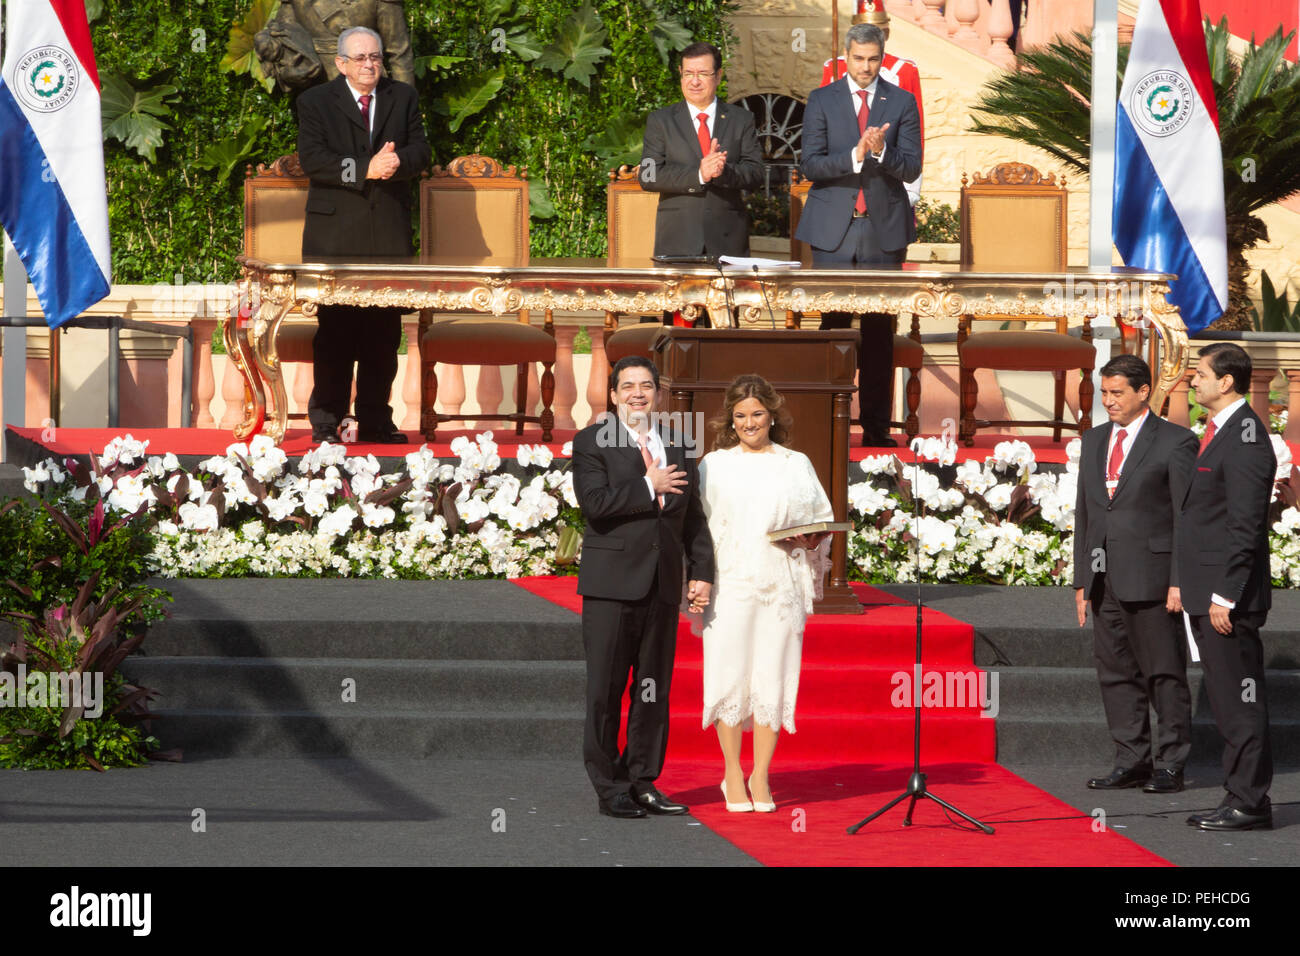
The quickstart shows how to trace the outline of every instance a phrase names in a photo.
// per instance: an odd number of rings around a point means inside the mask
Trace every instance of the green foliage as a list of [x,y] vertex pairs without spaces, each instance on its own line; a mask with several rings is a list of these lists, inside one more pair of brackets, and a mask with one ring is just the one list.
[[248,74],[269,92],[274,88],[275,81],[265,75],[254,48],[254,39],[257,33],[264,29],[275,14],[279,6],[279,0],[253,0],[246,15],[233,23],[230,29],[226,52],[219,63],[220,69],[237,74]]
[[1280,297],[1276,292],[1270,276],[1265,270],[1261,274],[1261,298],[1262,312],[1251,306],[1252,326],[1256,331],[1293,333],[1300,332],[1300,298],[1293,307],[1289,302],[1285,282]]
[[750,232],[752,236],[784,237],[790,235],[789,204],[789,187],[783,184],[773,188],[770,195],[766,195],[761,189],[750,192],[745,200],[751,221]]
[[436,100],[433,107],[435,111],[451,117],[448,127],[451,132],[457,132],[465,119],[482,111],[500,90],[504,82],[504,67],[498,67],[466,76],[454,85],[444,98]]
[[196,164],[199,168],[214,170],[218,173],[217,184],[224,183],[241,162],[255,157],[257,141],[268,120],[260,116],[250,116],[234,137],[211,144],[205,148]]
[[921,198],[916,204],[915,209],[917,236],[917,242],[938,243],[954,243],[960,241],[960,222],[958,210],[949,204]]
[[640,165],[646,114],[613,116],[604,129],[584,141],[582,145],[599,159],[602,167],[612,169],[622,165]]
[[74,602],[84,582],[93,578],[98,582],[91,596],[97,599],[116,589],[124,601],[141,600],[138,620],[151,621],[164,616],[156,602],[166,596],[163,591],[143,585],[148,574],[147,557],[152,549],[152,536],[146,522],[106,519],[94,490],[86,496],[93,501],[69,501],[57,507],[30,499],[14,499],[0,511],[0,583],[11,582],[14,586],[0,589],[0,614],[40,614],[47,608]]
[[587,4],[567,19],[561,33],[553,43],[545,49],[537,61],[537,66],[556,72],[562,72],[566,78],[578,81],[589,90],[596,65],[612,51],[602,45],[609,35],[591,4]]
[[[149,522],[127,518],[109,519],[93,485],[83,485],[93,503],[66,501],[57,506],[45,501],[13,500],[0,511],[0,614],[20,625],[21,636],[0,653],[0,670],[11,676],[7,683],[14,698],[0,708],[0,767],[98,769],[142,764],[159,743],[145,731],[152,692],[127,683],[116,668],[142,642],[148,622],[161,618],[167,593],[145,585],[146,557],[153,548]],[[34,673],[39,685],[57,684],[43,675],[71,675],[85,688],[102,681],[99,709],[87,712],[88,698],[30,701],[17,707],[17,687],[28,688]]]
[[104,139],[117,139],[152,164],[156,158],[156,149],[163,145],[163,131],[171,128],[169,124],[159,118],[171,114],[170,104],[176,102],[177,87],[165,84],[146,90],[138,90],[122,77],[112,73],[102,73],[101,78],[101,116]]

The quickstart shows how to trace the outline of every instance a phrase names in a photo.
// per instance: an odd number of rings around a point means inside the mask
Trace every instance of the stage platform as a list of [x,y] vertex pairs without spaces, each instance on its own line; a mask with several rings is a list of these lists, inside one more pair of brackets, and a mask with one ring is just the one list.
[[[149,441],[148,452],[152,455],[176,454],[183,467],[192,469],[199,460],[224,453],[236,440],[227,429],[159,429],[23,428],[7,427],[6,463],[30,468],[49,457],[88,460],[89,455],[99,453],[113,438],[129,434],[138,441]],[[983,461],[1000,441],[1021,440],[1030,445],[1040,466],[1064,465],[1070,435],[1057,444],[1048,436],[1021,436],[979,432],[972,447],[958,446],[957,463],[969,460]],[[473,440],[477,434],[491,430],[503,461],[514,459],[519,444],[542,445],[540,429],[526,428],[522,436],[516,435],[512,426],[500,427],[502,423],[485,423],[481,428],[440,430],[437,442],[427,443],[437,458],[455,460],[450,443],[461,435]],[[349,455],[375,455],[386,472],[400,467],[405,455],[426,443],[419,433],[410,432],[408,445],[360,443],[347,446]],[[860,431],[856,426],[851,429],[850,461],[856,462],[870,455],[896,453],[905,463],[913,460],[905,434],[896,431],[897,448],[860,447]],[[297,459],[314,447],[309,429],[290,429],[281,445],[290,460]],[[557,429],[547,446],[558,459],[576,432]]]
[[[805,637],[796,735],[783,735],[771,777],[779,811],[769,815],[729,815],[720,807],[716,737],[700,727],[699,638],[680,632],[668,758],[660,788],[692,806],[692,816],[619,822],[600,817],[580,760],[584,669],[573,579],[434,582],[283,580],[159,581],[176,596],[170,618],[155,627],[126,671],[161,692],[157,730],[165,746],[186,746],[186,762],[125,771],[3,774],[0,838],[15,863],[38,859],[52,839],[79,847],[79,860],[97,864],[312,865],[620,865],[1225,866],[1284,866],[1300,857],[1300,674],[1300,595],[1277,593],[1266,636],[1277,774],[1272,792],[1277,830],[1221,836],[1190,829],[1182,819],[1219,801],[1218,747],[1203,694],[1196,691],[1194,748],[1186,792],[1168,797],[1087,791],[1085,779],[1109,767],[1110,751],[1089,651],[1091,633],[1074,626],[1069,591],[1054,588],[926,587],[927,668],[969,668],[1001,675],[998,717],[959,716],[975,736],[949,733],[952,717],[927,709],[923,718],[923,760],[934,792],[997,827],[995,837],[961,830],[932,803],[919,806],[914,827],[904,828],[898,807],[853,838],[844,829],[894,796],[906,782],[909,760],[889,724],[910,719],[875,700],[891,673],[911,669],[909,588],[856,589],[872,605],[859,620],[813,616]],[[176,839],[195,806],[208,808],[210,831],[199,841]],[[340,680],[356,680],[356,703],[340,701]],[[1106,812],[1107,831],[1094,829],[1098,808]],[[508,824],[503,833],[490,826],[499,811]],[[980,738],[994,727],[996,753]]]

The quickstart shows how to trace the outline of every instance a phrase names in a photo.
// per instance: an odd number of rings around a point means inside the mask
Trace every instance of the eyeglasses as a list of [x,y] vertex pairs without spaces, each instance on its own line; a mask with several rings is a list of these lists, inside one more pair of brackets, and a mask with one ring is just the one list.
[[681,75],[684,80],[691,80],[696,79],[707,80],[711,79],[716,75],[716,71],[700,71],[696,72],[682,72]]
[[341,56],[340,58],[347,60],[357,65],[361,65],[367,62],[375,64],[382,64],[383,57],[381,53],[373,53],[371,54],[361,54],[353,56]]

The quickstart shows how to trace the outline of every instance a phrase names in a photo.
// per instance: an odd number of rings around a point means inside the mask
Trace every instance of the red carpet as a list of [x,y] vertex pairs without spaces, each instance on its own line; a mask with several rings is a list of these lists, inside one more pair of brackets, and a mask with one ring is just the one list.
[[[903,790],[912,764],[913,710],[890,701],[902,678],[912,675],[915,645],[915,608],[873,587],[855,584],[854,591],[867,607],[863,615],[812,615],[806,625],[795,735],[782,735],[771,782],[778,809],[775,814],[728,814],[718,792],[722,765],[714,730],[701,728],[702,673],[701,642],[681,619],[672,691],[669,758],[659,787],[690,806],[696,819],[768,865],[1043,865],[1074,866],[1158,865],[1165,861],[1114,832],[1092,833],[1092,819],[996,765],[996,721],[979,716],[978,703],[922,710],[922,763],[936,794],[999,830],[994,837],[964,832],[949,824],[941,807],[928,800],[918,805],[912,828],[902,828],[906,800],[852,838],[844,831]],[[975,674],[972,626],[927,608],[923,617],[923,671],[947,675]],[[515,579],[517,585],[578,614],[582,608],[574,576]]]

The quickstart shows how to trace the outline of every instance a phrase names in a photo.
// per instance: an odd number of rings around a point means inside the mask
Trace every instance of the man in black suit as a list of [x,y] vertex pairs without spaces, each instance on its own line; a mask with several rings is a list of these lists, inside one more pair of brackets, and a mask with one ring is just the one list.
[[[583,597],[582,628],[587,667],[587,713],[583,744],[585,767],[597,792],[601,814],[621,818],[686,813],[687,807],[670,801],[653,786],[664,763],[669,719],[669,698],[685,555],[690,610],[698,614],[709,601],[714,570],[713,546],[701,504],[694,453],[677,437],[655,428],[654,415],[658,386],[658,369],[646,358],[628,355],[617,363],[610,375],[611,397],[618,413],[580,431],[573,441],[572,466],[575,493],[587,524],[577,590]],[[620,754],[618,745],[622,697],[632,671],[626,750]]]
[[[414,88],[383,77],[380,38],[374,31],[358,26],[339,34],[338,78],[304,92],[297,100],[299,160],[310,179],[303,236],[303,258],[336,257],[356,259],[411,256],[411,184],[431,159]],[[401,309],[322,305],[317,312],[318,330],[313,345],[315,382],[308,408],[314,441],[337,440],[339,423],[347,415],[351,392],[353,361],[357,363],[356,413],[361,441],[399,443],[408,440],[393,424],[388,402],[397,367]]]
[[[1174,793],[1183,790],[1183,774],[1191,743],[1191,707],[1186,672],[1186,644],[1181,617],[1174,615],[1178,599],[1178,577],[1173,566],[1175,503],[1183,500],[1197,444],[1193,432],[1160,418],[1150,410],[1151,370],[1141,358],[1121,353],[1100,369],[1102,403],[1110,416],[1111,426],[1088,429],[1082,436],[1075,517],[1074,575],[1077,622],[1084,627],[1089,603],[1093,612],[1095,662],[1108,724],[1116,748],[1112,773],[1087,782],[1093,790],[1142,786],[1147,793]],[[1154,742],[1148,712],[1153,703],[1159,723]]]
[[642,189],[660,194],[656,217],[654,255],[689,256],[747,256],[749,248],[749,221],[742,190],[759,188],[763,179],[762,155],[752,114],[740,106],[721,103],[716,96],[722,73],[720,51],[711,44],[697,41],[683,50],[680,69],[683,100],[649,114],[644,134],[640,178]]
[[[878,76],[884,53],[884,38],[878,26],[857,23],[846,32],[845,53],[848,72],[844,79],[810,92],[804,115],[800,171],[812,184],[796,232],[796,238],[811,245],[814,268],[900,268],[908,245],[915,237],[914,220],[904,185],[921,174],[922,154],[919,113],[913,95]],[[890,383],[893,373],[892,316],[879,313],[863,315],[859,357],[859,413],[864,445],[889,446],[897,444],[888,437]],[[852,317],[849,313],[824,313],[821,328],[847,328]]]
[[1239,345],[1216,342],[1201,349],[1192,385],[1198,402],[1210,418],[1184,499],[1179,503],[1176,561],[1182,602],[1201,657],[1205,687],[1224,746],[1225,797],[1216,811],[1189,816],[1187,823],[1208,830],[1240,830],[1272,827],[1269,792],[1272,776],[1263,650],[1260,634],[1271,605],[1269,531],[1268,514],[1276,475],[1276,460],[1267,426],[1245,401],[1252,370],[1251,358]]

